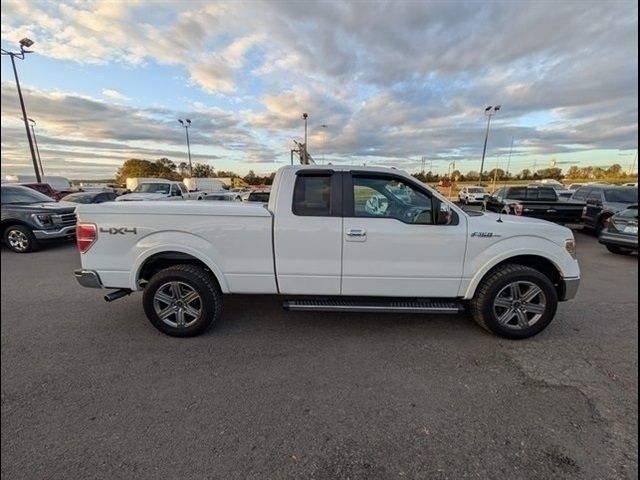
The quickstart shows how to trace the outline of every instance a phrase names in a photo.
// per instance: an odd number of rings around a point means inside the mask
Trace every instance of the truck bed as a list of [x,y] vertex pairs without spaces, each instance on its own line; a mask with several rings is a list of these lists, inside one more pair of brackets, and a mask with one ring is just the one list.
[[272,237],[272,214],[260,204],[190,201],[178,202],[158,201],[154,202],[114,202],[77,206],[78,222],[92,223],[98,226],[97,240],[87,253],[81,256],[83,268],[97,271],[105,287],[138,289],[136,279],[140,269],[155,252],[173,252],[194,257],[205,264],[215,264],[223,271],[226,284],[220,286],[224,292],[243,293],[276,293]]

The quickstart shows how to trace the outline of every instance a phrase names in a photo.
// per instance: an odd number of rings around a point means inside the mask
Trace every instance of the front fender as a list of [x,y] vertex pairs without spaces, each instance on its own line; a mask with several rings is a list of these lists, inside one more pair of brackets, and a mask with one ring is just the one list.
[[579,278],[580,274],[578,263],[564,248],[546,238],[533,236],[519,236],[501,240],[484,249],[480,249],[477,253],[468,250],[464,276],[468,280],[463,280],[458,294],[465,299],[472,299],[479,284],[488,272],[497,265],[511,258],[525,255],[538,256],[550,261],[558,270],[563,278]]
[[139,290],[138,279],[143,265],[149,258],[156,254],[168,252],[178,252],[192,256],[205,264],[212,272],[216,278],[223,293],[228,293],[229,289],[225,278],[217,260],[216,249],[213,245],[201,237],[187,232],[169,231],[152,233],[139,240],[133,248],[133,263],[129,282],[132,290]]

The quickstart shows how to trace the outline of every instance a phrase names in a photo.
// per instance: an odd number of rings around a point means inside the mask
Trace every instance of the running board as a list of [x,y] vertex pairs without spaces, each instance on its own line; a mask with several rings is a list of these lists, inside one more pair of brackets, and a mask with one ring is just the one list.
[[438,314],[457,314],[463,312],[464,308],[462,304],[450,301],[410,300],[335,300],[288,300],[283,303],[284,310],[307,311],[359,312],[384,312],[407,313]]

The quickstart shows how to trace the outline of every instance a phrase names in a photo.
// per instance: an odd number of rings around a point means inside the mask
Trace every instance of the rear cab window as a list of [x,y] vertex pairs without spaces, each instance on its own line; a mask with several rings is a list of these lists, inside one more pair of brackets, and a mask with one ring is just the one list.
[[292,210],[295,215],[302,216],[335,216],[337,212],[334,197],[335,181],[333,173],[325,173],[309,174],[302,172],[296,176],[294,189]]

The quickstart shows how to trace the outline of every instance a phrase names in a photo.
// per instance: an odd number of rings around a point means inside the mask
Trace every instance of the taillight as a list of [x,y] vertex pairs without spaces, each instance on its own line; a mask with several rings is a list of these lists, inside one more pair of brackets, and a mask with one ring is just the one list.
[[76,240],[78,249],[80,253],[86,253],[95,242],[97,239],[97,230],[96,225],[92,224],[84,223],[78,223],[76,226]]
[[524,209],[522,204],[515,204],[513,208],[514,208],[514,213],[519,216],[522,215]]

